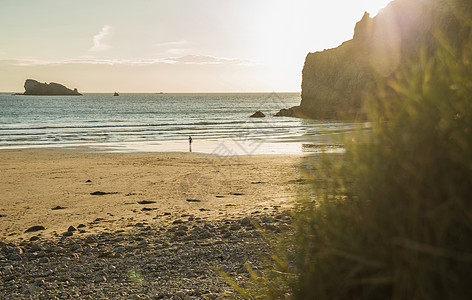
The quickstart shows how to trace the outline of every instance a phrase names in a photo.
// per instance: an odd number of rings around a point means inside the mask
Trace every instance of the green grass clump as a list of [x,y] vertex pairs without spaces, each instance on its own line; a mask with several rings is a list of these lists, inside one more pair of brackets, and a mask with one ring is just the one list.
[[325,177],[332,179],[323,188],[315,187],[318,195],[317,202],[304,202],[302,213],[297,216],[297,237],[294,243],[295,250],[294,261],[298,271],[296,283],[292,285],[292,294],[299,299],[467,299],[472,295],[472,60],[472,37],[471,22],[463,19],[460,42],[453,45],[448,38],[437,33],[437,44],[434,49],[425,49],[419,53],[416,61],[410,63],[392,79],[379,85],[378,93],[371,104],[373,127],[372,135],[348,143],[345,157],[341,165],[324,165]]

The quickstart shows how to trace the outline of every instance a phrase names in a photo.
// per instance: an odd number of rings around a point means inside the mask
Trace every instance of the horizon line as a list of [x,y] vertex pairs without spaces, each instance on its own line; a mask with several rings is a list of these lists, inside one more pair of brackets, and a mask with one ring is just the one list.
[[[79,91],[79,93],[84,94],[112,94],[116,92],[120,94],[253,94],[288,93],[301,93],[301,91],[201,91],[179,92],[169,92],[161,91],[155,92],[145,91],[123,92],[115,91],[111,92],[109,91],[95,91],[85,92]],[[23,94],[18,92],[6,91],[0,91],[1,94],[16,94],[21,96]]]

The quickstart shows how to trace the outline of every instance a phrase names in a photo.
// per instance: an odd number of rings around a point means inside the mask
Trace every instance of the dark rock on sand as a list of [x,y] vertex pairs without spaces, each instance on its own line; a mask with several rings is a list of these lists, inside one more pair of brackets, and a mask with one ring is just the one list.
[[306,184],[309,182],[306,179],[300,178],[299,179],[293,180],[288,181],[289,184]]
[[136,203],[144,205],[148,204],[152,204],[156,203],[156,201],[142,200],[144,201],[139,201]]
[[77,229],[73,226],[69,226],[68,231],[69,232],[77,231]]
[[190,202],[201,202],[201,200],[195,199],[188,199],[185,201]]
[[43,230],[45,230],[45,227],[43,226],[33,226],[29,228],[25,231],[25,233],[38,231]]
[[256,112],[249,117],[254,118],[261,118],[265,117],[265,114],[263,113],[264,112],[258,111]]
[[97,196],[112,194],[116,194],[116,192],[105,192],[97,191],[89,194],[92,195],[99,195]]
[[145,207],[141,209],[143,210],[141,211],[150,211],[157,210],[157,208],[151,208]]
[[54,210],[58,210],[65,209],[68,207],[57,206],[51,209]]

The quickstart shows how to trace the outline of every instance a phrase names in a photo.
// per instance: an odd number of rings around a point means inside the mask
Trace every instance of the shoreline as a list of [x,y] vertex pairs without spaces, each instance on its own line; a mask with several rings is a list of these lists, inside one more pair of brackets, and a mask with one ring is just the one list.
[[[340,141],[342,136],[324,135],[314,138],[279,139],[263,140],[228,139],[208,140],[202,140],[194,139],[192,145],[192,153],[206,155],[229,156],[279,155],[303,155],[317,153],[341,153],[345,150]],[[89,152],[108,153],[189,153],[189,147],[187,138],[182,140],[160,141],[126,142],[94,143],[84,144],[54,144],[34,145],[0,146],[0,151],[32,150],[37,149],[88,149]]]

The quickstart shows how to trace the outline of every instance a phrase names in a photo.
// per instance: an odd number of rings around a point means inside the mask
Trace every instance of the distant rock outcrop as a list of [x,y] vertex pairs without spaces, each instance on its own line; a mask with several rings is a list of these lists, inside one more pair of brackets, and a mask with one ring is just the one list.
[[294,107],[286,109],[282,109],[277,113],[273,116],[278,117],[303,117],[303,115],[300,111],[299,113],[299,106],[295,106],[297,107]]
[[259,111],[256,112],[249,117],[253,118],[262,118],[266,116],[263,112]]
[[365,13],[362,19],[356,24],[353,39],[345,42],[336,48],[308,54],[306,58],[302,74],[302,98],[300,106],[279,111],[278,116],[290,116],[320,119],[361,119],[366,118],[367,112],[364,101],[373,94],[378,79],[385,82],[394,77],[396,73],[419,58],[420,52],[431,53],[437,43],[437,27],[448,38],[453,45],[458,43],[466,37],[460,31],[459,21],[456,16],[460,12],[471,9],[471,2],[463,0],[394,0],[375,17],[371,18],[369,14]]
[[76,88],[72,90],[60,84],[52,82],[48,84],[46,83],[41,83],[35,80],[31,79],[26,79],[24,86],[25,90],[24,95],[71,95],[78,96],[83,95],[78,92]]

